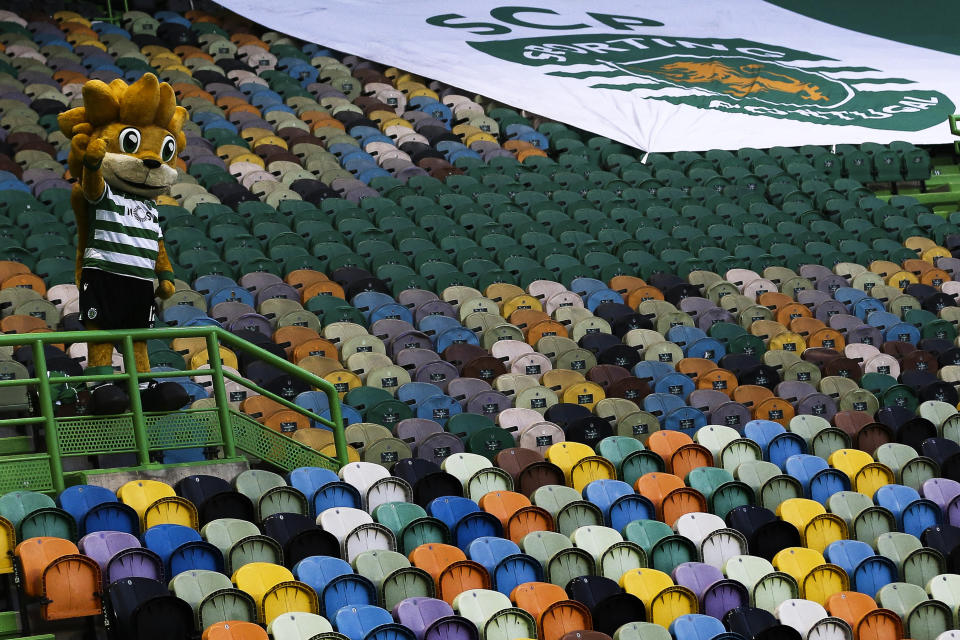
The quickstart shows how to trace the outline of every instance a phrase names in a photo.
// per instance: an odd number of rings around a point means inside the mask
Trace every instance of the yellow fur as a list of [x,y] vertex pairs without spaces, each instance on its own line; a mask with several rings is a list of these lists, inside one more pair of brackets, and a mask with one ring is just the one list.
[[[76,217],[78,238],[77,247],[76,278],[79,285],[82,260],[89,231],[89,200],[96,200],[103,192],[105,182],[112,190],[154,199],[168,192],[176,180],[175,159],[185,147],[186,138],[182,128],[187,118],[186,109],[176,105],[176,96],[168,83],[160,83],[154,74],[147,73],[130,86],[118,79],[108,84],[98,80],[87,81],[82,90],[84,105],[61,113],[58,118],[59,130],[72,141],[67,163],[71,174],[79,180],[72,192],[71,203]],[[110,364],[110,345],[90,345],[88,365],[93,366]],[[133,151],[125,151],[120,136],[131,127],[139,133],[139,146]],[[172,272],[172,267],[162,240],[156,265],[156,273]],[[138,371],[149,371],[145,344],[136,344]],[[174,285],[170,281],[161,280],[156,294],[165,299],[174,293]],[[176,150],[169,159],[164,160],[164,145],[171,137]]]

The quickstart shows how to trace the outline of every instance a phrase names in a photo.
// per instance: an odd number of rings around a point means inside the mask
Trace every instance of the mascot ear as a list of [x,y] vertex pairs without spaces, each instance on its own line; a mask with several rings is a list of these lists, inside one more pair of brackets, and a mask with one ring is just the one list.
[[155,75],[148,73],[127,88],[119,113],[119,117],[121,122],[139,125],[148,125],[153,122],[157,111],[160,99],[159,83]]
[[116,121],[120,110],[120,105],[110,86],[99,80],[92,80],[84,84],[82,91],[84,106],[88,120],[95,129],[104,125]]
[[159,96],[158,105],[153,124],[166,129],[174,114],[176,106],[176,97],[172,88],[167,82],[159,84]]
[[86,111],[84,107],[77,107],[61,113],[58,117],[58,125],[61,133],[68,138],[72,138],[74,134],[74,127],[81,123],[86,122]]

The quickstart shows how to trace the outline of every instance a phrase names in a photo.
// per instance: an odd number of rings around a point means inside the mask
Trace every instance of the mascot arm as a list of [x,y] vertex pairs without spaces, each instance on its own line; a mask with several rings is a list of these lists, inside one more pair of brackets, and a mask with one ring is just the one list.
[[155,294],[162,299],[166,299],[172,296],[175,292],[174,277],[173,268],[166,251],[162,238],[159,242],[158,256],[155,270],[159,283]]
[[77,224],[77,248],[75,272],[76,283],[80,283],[83,257],[88,237],[89,224],[88,220],[89,210],[88,203],[97,201],[103,195],[105,184],[100,169],[106,150],[106,142],[101,139],[91,140],[85,129],[89,128],[81,125],[71,140],[71,156],[82,159],[80,181],[74,188],[71,198]]

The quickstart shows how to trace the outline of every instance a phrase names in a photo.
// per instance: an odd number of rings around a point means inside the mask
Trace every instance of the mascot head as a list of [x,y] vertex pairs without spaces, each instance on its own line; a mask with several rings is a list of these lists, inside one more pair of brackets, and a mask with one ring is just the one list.
[[[175,166],[177,155],[185,148],[186,140],[182,127],[188,115],[183,107],[177,106],[174,91],[168,83],[159,83],[155,75],[147,73],[130,86],[118,79],[107,84],[99,80],[88,81],[82,88],[83,106],[68,110],[59,116],[58,123],[61,131],[68,139],[80,133],[89,135],[91,139],[101,138],[106,141],[107,151],[102,164],[103,179],[115,190],[153,198],[167,192],[176,181],[178,176]],[[68,161],[71,175],[81,176],[83,158],[71,152]]]

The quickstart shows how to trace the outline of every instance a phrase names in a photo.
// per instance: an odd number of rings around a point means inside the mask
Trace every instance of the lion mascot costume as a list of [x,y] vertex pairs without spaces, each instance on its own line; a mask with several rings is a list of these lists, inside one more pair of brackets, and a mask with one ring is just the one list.
[[[155,198],[168,192],[179,176],[174,163],[187,142],[182,128],[187,116],[185,108],[176,105],[175,93],[168,83],[160,83],[155,75],[148,73],[129,86],[119,78],[108,84],[98,80],[88,81],[82,88],[83,105],[61,113],[58,120],[60,131],[71,140],[68,162],[71,175],[78,179],[70,198],[77,222],[76,281],[80,291],[81,321],[88,330],[113,330],[151,327],[156,296],[167,299],[175,292],[173,269],[164,245]],[[174,382],[140,384],[141,403],[144,411],[165,411],[180,408],[189,401],[185,390]],[[98,384],[91,393],[90,413],[102,415],[125,412],[130,404],[126,391],[116,384]],[[87,375],[112,374],[112,343],[88,344]],[[150,364],[145,341],[134,342],[137,372],[150,372]]]

